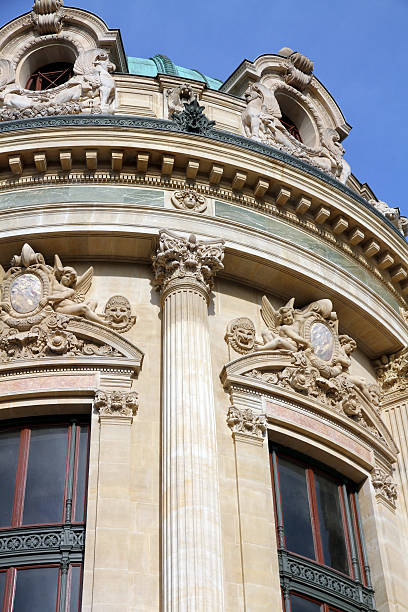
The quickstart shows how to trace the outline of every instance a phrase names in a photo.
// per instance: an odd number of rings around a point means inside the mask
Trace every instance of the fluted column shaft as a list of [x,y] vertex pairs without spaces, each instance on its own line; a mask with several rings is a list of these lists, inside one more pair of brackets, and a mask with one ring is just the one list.
[[[215,417],[208,319],[209,282],[208,269],[202,277],[203,251],[208,253],[207,243],[199,243],[192,237],[188,240],[178,238],[167,232],[161,232],[161,249],[154,261],[156,275],[162,287],[163,329],[162,438],[162,497],[163,519],[162,529],[163,581],[163,612],[223,612],[223,573],[220,521]],[[218,242],[218,253],[214,262],[209,264],[211,275],[222,266],[222,244]],[[164,279],[160,274],[163,252],[171,255],[166,261]],[[178,239],[179,254],[175,257],[173,242]]]

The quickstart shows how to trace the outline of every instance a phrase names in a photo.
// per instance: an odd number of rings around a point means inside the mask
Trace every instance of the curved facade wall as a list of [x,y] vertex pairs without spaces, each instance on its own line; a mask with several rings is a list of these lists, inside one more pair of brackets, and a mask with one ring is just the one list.
[[[56,567],[59,573],[58,609],[165,611],[276,611],[321,610],[397,612],[408,609],[406,445],[407,248],[399,215],[390,215],[353,176],[344,177],[344,162],[324,145],[328,133],[344,139],[350,129],[332,97],[314,76],[304,56],[270,55],[238,68],[219,91],[166,73],[152,77],[114,73],[128,70],[118,34],[88,12],[66,8],[46,32],[27,14],[0,29],[0,56],[11,71],[0,108],[0,224],[1,263],[0,414],[5,430],[25,422],[45,423],[70,417],[90,422],[89,467],[85,540],[73,546],[72,494],[67,476],[62,532],[66,534],[52,554],[46,547],[39,557],[4,555],[5,609],[13,611],[13,575],[30,564]],[[70,46],[76,81],[42,102],[12,89],[32,52],[50,40]],[[276,115],[253,137],[257,116],[245,91],[258,78],[260,96],[276,90],[283,121],[292,110],[308,145],[297,149],[289,137],[279,142],[280,118]],[[305,555],[289,541],[305,510],[288,473],[304,475],[314,552]],[[82,562],[82,603],[75,603],[70,586]],[[16,521],[3,537],[26,537],[30,527]],[[326,556],[344,542],[346,568]],[[299,510],[292,525],[286,500],[292,487]],[[93,74],[84,58],[91,58],[100,77],[90,97],[87,88]]]

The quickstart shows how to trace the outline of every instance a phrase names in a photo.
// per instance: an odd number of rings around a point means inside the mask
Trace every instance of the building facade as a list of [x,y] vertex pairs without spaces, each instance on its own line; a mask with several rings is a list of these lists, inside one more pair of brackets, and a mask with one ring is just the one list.
[[334,99],[316,77],[312,60],[288,48],[242,63],[224,83],[172,63],[162,54],[148,60],[126,56],[119,31],[110,29],[98,16],[55,0],[36,0],[32,10],[0,28],[0,487],[0,598],[3,612],[262,612],[408,612],[407,362],[408,340],[408,277],[407,220],[352,175],[341,144],[351,129]]

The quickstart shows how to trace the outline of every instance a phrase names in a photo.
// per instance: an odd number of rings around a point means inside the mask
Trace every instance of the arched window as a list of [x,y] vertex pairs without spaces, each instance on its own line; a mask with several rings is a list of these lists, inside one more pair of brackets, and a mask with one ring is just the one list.
[[26,89],[33,91],[44,91],[58,86],[68,81],[73,75],[73,64],[66,62],[58,62],[56,63],[48,64],[35,71],[28,79],[26,85]]
[[89,425],[82,417],[63,421],[47,419],[22,425],[13,423],[3,427],[0,436],[0,603],[7,612],[79,612],[85,527],[86,484],[88,467]]
[[300,134],[299,130],[296,125],[286,114],[282,113],[281,122],[289,133],[300,142],[303,142]]
[[283,602],[285,612],[357,612],[375,609],[359,515],[356,491],[352,483],[321,465],[297,454],[292,454],[279,447],[271,447],[270,454],[276,513]]

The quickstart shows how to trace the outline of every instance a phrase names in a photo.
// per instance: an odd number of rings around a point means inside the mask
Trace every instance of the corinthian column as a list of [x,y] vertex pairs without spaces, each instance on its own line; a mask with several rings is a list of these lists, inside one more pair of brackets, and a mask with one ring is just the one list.
[[157,282],[160,287],[163,317],[162,446],[162,482],[163,516],[162,536],[163,574],[163,612],[223,612],[223,577],[215,419],[208,319],[208,302],[215,272],[223,268],[223,241],[198,241],[194,235],[186,239],[167,231],[161,231],[159,248],[153,264]]

